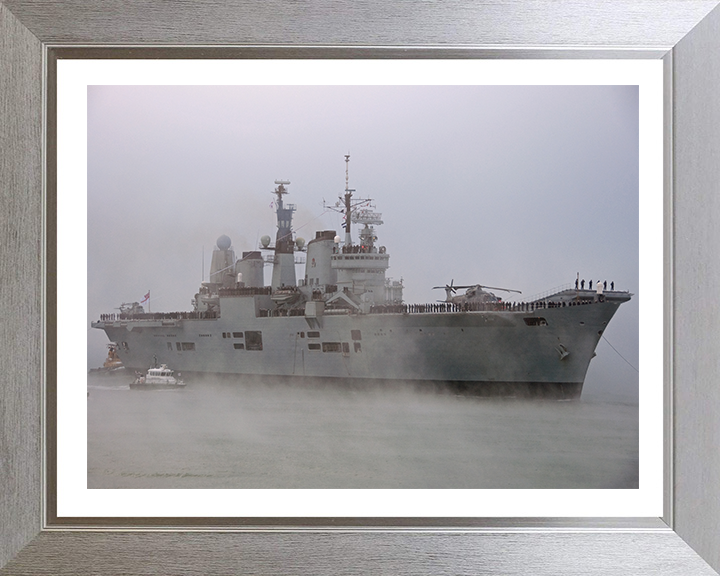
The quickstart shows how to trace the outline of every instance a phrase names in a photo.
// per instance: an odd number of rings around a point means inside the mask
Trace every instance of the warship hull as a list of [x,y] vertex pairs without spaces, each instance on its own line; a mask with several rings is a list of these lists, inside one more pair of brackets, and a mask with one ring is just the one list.
[[192,318],[167,314],[154,318],[122,318],[92,323],[95,328],[103,329],[111,341],[119,343],[118,352],[126,368],[140,370],[162,362],[181,372],[249,376],[296,381],[326,379],[335,380],[343,385],[362,386],[379,382],[444,387],[478,395],[577,398],[600,337],[625,297],[601,301],[567,302],[550,307],[535,303],[530,310],[495,310],[440,312],[401,312],[358,314],[351,313],[284,316],[262,315],[270,304],[267,296],[221,297],[221,314],[212,318]]

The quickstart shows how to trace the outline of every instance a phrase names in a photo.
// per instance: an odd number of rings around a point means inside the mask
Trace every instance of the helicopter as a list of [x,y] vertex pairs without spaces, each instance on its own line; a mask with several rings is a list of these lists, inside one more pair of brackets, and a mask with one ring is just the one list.
[[[443,301],[458,304],[462,304],[472,302],[489,303],[502,301],[503,300],[491,292],[486,291],[485,289],[496,290],[521,294],[521,291],[517,290],[494,287],[477,284],[473,285],[454,285],[454,278],[449,285],[432,287],[435,289],[444,289],[446,292],[446,300]],[[464,289],[467,291],[464,294],[453,296],[459,289]]]

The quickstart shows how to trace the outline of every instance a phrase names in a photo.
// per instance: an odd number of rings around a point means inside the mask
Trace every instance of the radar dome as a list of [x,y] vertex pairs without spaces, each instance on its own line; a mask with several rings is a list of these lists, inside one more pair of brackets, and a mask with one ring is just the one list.
[[227,250],[230,248],[231,244],[231,239],[226,235],[222,235],[217,239],[216,244],[218,249],[221,250]]
[[333,238],[335,244],[339,244],[341,240],[340,236],[335,236],[334,239]]
[[267,248],[270,243],[271,240],[270,236],[266,235],[265,235],[260,238],[260,241],[263,247]]
[[298,249],[301,250],[302,250],[305,244],[305,239],[300,237],[298,238],[297,238],[295,242]]

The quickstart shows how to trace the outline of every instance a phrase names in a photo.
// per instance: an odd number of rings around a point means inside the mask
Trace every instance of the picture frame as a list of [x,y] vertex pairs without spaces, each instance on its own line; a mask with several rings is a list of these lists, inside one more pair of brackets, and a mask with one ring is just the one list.
[[[707,305],[720,274],[714,261],[713,196],[720,178],[720,167],[713,164],[713,152],[720,144],[720,102],[710,96],[720,89],[720,12],[715,1],[608,2],[599,7],[588,2],[554,3],[549,0],[526,6],[519,0],[501,3],[463,2],[464,7],[412,11],[411,3],[397,5],[394,12],[378,1],[361,11],[282,11],[248,1],[171,6],[161,2],[91,2],[36,5],[29,0],[5,0],[0,7],[0,106],[3,156],[0,166],[3,202],[0,232],[2,304],[2,377],[0,417],[0,520],[0,574],[173,573],[430,573],[577,574],[712,574],[720,568],[720,488],[713,481],[720,476],[720,456],[713,442],[720,432],[720,391],[713,385],[719,344],[712,307]],[[666,72],[665,313],[665,378],[666,418],[665,513],[661,519],[467,519],[435,518],[431,520],[325,519],[293,526],[285,519],[260,527],[230,519],[197,519],[181,522],[158,519],[137,523],[98,519],[96,525],[81,525],[56,518],[51,483],[54,465],[44,434],[54,429],[54,405],[44,377],[52,372],[51,355],[55,330],[53,263],[46,248],[53,238],[54,197],[44,192],[52,186],[53,130],[46,107],[52,100],[52,62],[58,53],[125,55],[133,51],[164,58],[178,53],[178,45],[195,45],[195,57],[374,58],[396,57],[663,58]],[[288,28],[298,32],[289,40],[282,33]]]

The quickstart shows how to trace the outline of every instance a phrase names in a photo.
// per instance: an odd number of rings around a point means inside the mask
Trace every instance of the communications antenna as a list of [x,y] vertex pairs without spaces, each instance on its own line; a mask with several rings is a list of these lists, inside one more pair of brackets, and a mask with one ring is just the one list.
[[375,207],[371,204],[373,200],[368,198],[360,199],[353,199],[352,195],[355,190],[349,188],[349,165],[350,153],[344,155],[346,166],[346,184],[344,196],[340,197],[338,201],[334,205],[329,206],[324,203],[324,208],[330,210],[343,214],[345,221],[343,225],[345,229],[345,246],[352,246],[351,227],[351,222],[367,224],[372,223],[381,224],[380,214],[369,210]]

